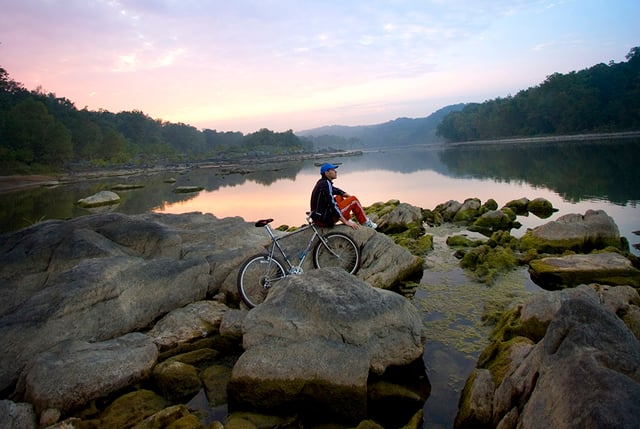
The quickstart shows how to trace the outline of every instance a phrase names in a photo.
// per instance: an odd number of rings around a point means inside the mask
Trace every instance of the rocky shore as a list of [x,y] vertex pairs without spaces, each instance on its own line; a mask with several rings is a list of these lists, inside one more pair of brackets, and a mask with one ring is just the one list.
[[[514,239],[508,232],[516,223],[518,210],[544,214],[553,209],[543,201],[523,199],[502,206],[472,198],[464,202],[448,201],[429,211],[393,200],[366,208],[379,229],[346,230],[362,248],[362,267],[356,276],[330,269],[315,270],[306,265],[304,274],[287,278],[272,289],[264,303],[249,312],[240,302],[236,288],[237,270],[247,256],[262,251],[268,243],[263,231],[240,218],[219,219],[202,213],[126,215],[115,213],[90,215],[65,221],[47,221],[0,237],[0,290],[0,338],[4,351],[0,360],[0,427],[149,428],[255,428],[333,425],[337,427],[421,427],[423,405],[428,398],[431,385],[422,358],[428,333],[411,299],[423,271],[424,257],[430,250],[429,226],[456,223],[486,234],[486,241],[451,236],[447,241],[468,272],[487,283],[515,266],[526,266],[549,290],[500,312],[490,344],[467,381],[460,403],[455,427],[575,427],[638,426],[640,421],[632,411],[640,398],[640,305],[638,264],[612,219],[601,211],[567,215]],[[302,233],[286,245],[294,249],[307,239]]]

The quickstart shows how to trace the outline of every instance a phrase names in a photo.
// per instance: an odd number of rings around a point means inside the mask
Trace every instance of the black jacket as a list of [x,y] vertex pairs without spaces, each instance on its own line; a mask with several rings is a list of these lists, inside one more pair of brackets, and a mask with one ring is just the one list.
[[338,207],[334,198],[335,195],[339,195],[343,196],[345,192],[334,186],[330,180],[324,177],[320,178],[312,190],[310,205],[312,219],[321,226],[333,226],[340,217],[340,212]]

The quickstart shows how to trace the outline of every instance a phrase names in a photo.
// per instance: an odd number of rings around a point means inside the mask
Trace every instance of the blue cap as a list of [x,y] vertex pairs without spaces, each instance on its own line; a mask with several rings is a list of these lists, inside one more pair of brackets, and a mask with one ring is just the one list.
[[325,173],[329,170],[338,168],[340,166],[328,163],[326,163],[322,165],[320,169],[320,173],[321,175]]

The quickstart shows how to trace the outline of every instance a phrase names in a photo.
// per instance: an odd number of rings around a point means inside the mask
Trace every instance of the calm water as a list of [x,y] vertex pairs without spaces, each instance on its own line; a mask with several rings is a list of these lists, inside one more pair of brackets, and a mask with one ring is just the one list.
[[[640,230],[640,139],[615,141],[568,143],[541,143],[504,146],[465,146],[446,150],[420,147],[368,152],[360,156],[328,159],[341,164],[335,184],[360,198],[364,206],[394,199],[428,209],[447,201],[478,197],[482,202],[494,198],[500,206],[513,199],[544,197],[560,210],[547,220],[532,216],[518,218],[524,227],[510,232],[518,237],[528,229],[570,213],[583,213],[589,209],[604,209],[616,222],[622,234],[633,244],[640,243],[640,237],[632,232]],[[218,217],[240,216],[249,222],[268,217],[274,218],[276,225],[301,225],[308,209],[310,192],[320,173],[313,161],[272,164],[265,171],[247,174],[221,174],[214,169],[194,169],[183,172],[99,181],[0,195],[0,232],[12,231],[43,219],[76,217],[90,212],[75,206],[76,201],[118,183],[144,184],[143,188],[119,193],[123,202],[111,210],[131,214],[150,212],[181,213],[195,211],[211,213]],[[473,301],[485,293],[513,296],[520,292],[535,289],[524,272],[515,272],[507,285],[490,288],[473,283],[449,261],[440,260],[434,254],[415,299],[418,306],[424,313],[425,324],[444,334],[444,338],[432,338],[427,345],[424,358],[434,388],[425,405],[425,428],[452,427],[461,387],[474,365],[488,328],[471,329],[476,324],[487,301]],[[206,189],[196,194],[177,194],[172,192],[173,186],[196,185]],[[178,181],[174,184],[164,183],[171,176]],[[472,293],[464,297],[462,290]],[[640,257],[640,250],[631,250]]]

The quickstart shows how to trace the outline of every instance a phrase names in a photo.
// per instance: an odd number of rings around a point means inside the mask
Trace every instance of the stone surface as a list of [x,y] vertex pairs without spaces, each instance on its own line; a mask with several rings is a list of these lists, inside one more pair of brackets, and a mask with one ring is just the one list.
[[318,409],[344,417],[357,418],[366,414],[368,372],[380,374],[391,365],[406,365],[422,356],[425,341],[422,324],[416,308],[407,300],[398,294],[374,288],[339,269],[321,269],[299,276],[290,277],[273,288],[264,303],[249,312],[245,320],[243,342],[245,350],[235,365],[229,385],[230,406],[275,409],[311,401]]
[[108,205],[117,204],[120,202],[120,198],[118,194],[114,192],[110,191],[100,191],[95,194],[77,201],[78,205],[85,208],[98,207]]
[[612,246],[625,250],[627,246],[622,243],[618,228],[613,219],[602,210],[587,210],[584,215],[578,214],[569,214],[562,216],[555,220],[527,231],[521,240],[524,247],[536,248],[540,252],[561,253],[565,250],[571,250],[584,253],[596,249],[602,249],[608,246]]
[[554,289],[571,287],[588,282],[613,285],[629,285],[640,288],[640,271],[634,267],[629,259],[617,253],[611,252],[603,253],[577,254],[555,257],[549,257],[533,260],[529,264],[529,270],[532,280],[539,285],[547,289]]
[[[506,314],[493,333],[494,340],[480,358],[475,374],[482,370],[490,370],[491,380],[473,376],[467,381],[460,410],[456,419],[455,428],[484,426],[506,428],[591,427],[639,427],[640,419],[635,411],[640,395],[640,342],[623,319],[637,308],[640,298],[636,290],[628,286],[611,287],[593,284],[560,291],[538,293]],[[491,409],[490,419],[482,411]]]
[[38,413],[50,408],[65,412],[89,401],[127,386],[148,376],[157,360],[158,350],[149,337],[139,333],[132,333],[112,340],[95,343],[90,343],[74,340],[60,342],[50,349],[39,354],[26,365],[18,382],[17,391],[21,392],[27,402],[32,403]]

